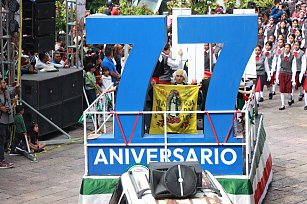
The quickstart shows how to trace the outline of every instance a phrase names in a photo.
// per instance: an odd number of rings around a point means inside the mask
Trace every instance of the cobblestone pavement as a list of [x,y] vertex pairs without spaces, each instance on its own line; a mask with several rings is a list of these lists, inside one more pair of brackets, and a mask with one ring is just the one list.
[[[11,156],[7,155],[7,159],[15,163],[15,168],[9,169],[0,169],[0,203],[10,204],[21,203],[31,204],[52,203],[77,203],[79,192],[84,171],[83,129],[77,128],[69,133],[74,139],[82,137],[81,139],[73,143],[65,145],[49,146],[46,149],[50,151],[38,155],[38,162],[32,162],[23,156]],[[62,139],[65,137],[63,136],[56,139]]]
[[298,94],[296,93],[294,98],[296,102],[290,107],[287,105],[284,111],[277,110],[280,105],[280,98],[279,94],[275,96],[273,100],[266,100],[260,104],[260,109],[259,111],[264,113],[264,124],[273,158],[273,181],[268,190],[268,193],[264,202],[266,204],[284,204],[282,203],[292,204],[301,203],[299,204],[307,203],[307,122],[307,111],[303,109],[304,105],[304,101],[298,101]]
[[[15,168],[9,169],[0,169],[0,192],[1,204],[29,203],[33,204],[50,203],[77,203],[82,178],[84,171],[83,141],[79,140],[74,143],[60,146],[49,146],[50,151],[38,155],[38,162],[32,162],[22,156],[7,156],[7,159],[15,163]],[[259,111],[264,113],[264,123],[273,157],[273,182],[268,189],[268,193],[264,201],[265,204],[282,204],[307,203],[307,148],[305,148],[307,141],[307,111],[303,111],[304,102],[297,102],[297,93],[295,96],[295,103],[290,107],[287,106],[285,111],[279,111],[280,101],[279,95],[274,96],[274,100],[269,100],[265,94],[265,101],[260,104]],[[80,127],[70,132],[73,138],[78,138],[82,137],[83,132]]]

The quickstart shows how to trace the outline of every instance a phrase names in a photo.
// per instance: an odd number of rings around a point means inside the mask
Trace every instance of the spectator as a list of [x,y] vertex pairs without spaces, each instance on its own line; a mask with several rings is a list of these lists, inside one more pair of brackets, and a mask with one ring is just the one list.
[[104,67],[102,67],[102,75],[103,73],[101,80],[102,78],[102,90],[105,90],[111,88],[113,83],[112,84],[112,79],[110,75],[109,76],[109,72],[108,68]]
[[183,53],[181,49],[179,50],[177,55],[176,60],[171,59],[170,57],[171,51],[171,47],[169,43],[167,43],[161,53],[155,68],[154,72],[152,76],[154,79],[155,83],[166,84],[171,84],[171,79],[173,72],[177,70],[178,69],[181,62],[182,57]]
[[[211,49],[211,53],[209,49],[209,44],[207,43],[205,44],[204,45],[204,67],[205,71],[213,71],[214,66],[216,62],[216,59],[213,49]],[[210,64],[210,60],[211,62],[211,67]],[[211,56],[211,61],[210,59]]]
[[34,122],[30,127],[29,134],[29,143],[30,149],[34,152],[39,152],[44,151],[44,149],[46,146],[46,144],[39,144],[39,142],[38,138],[39,138],[38,134],[39,128],[38,129],[38,124]]
[[292,19],[296,19],[299,18],[300,4],[299,4],[295,6],[295,10],[293,12],[291,17]]
[[106,5],[106,7],[104,11],[104,14],[109,15],[111,15],[112,10],[113,6],[113,3],[111,1],[107,1],[105,5]]
[[45,53],[41,53],[40,52],[39,57],[35,65],[35,68],[39,70],[43,69],[47,67],[47,64],[50,64],[49,60],[49,56]]
[[8,125],[14,121],[13,118],[11,104],[11,100],[9,91],[7,89],[7,85],[6,81],[2,79],[1,81],[0,88],[0,168],[11,168],[15,165],[14,164],[6,161],[4,155],[4,153],[5,141],[8,136]]
[[62,60],[61,53],[59,51],[55,51],[53,55],[53,59],[52,64],[53,62],[54,67],[59,68],[68,68],[69,66],[68,64],[64,64],[66,63]]
[[107,67],[112,78],[112,82],[116,85],[120,78],[120,74],[116,71],[116,68],[112,59],[113,57],[113,48],[109,47],[106,47],[105,52],[105,56],[102,62],[101,67]]
[[[113,84],[111,76],[110,77],[109,72],[107,68],[106,67],[102,67],[102,78],[101,76],[102,84],[102,88],[103,92],[106,90],[108,90],[112,88],[113,86]],[[103,104],[105,104],[105,108],[106,107],[108,111],[112,109],[112,98],[111,94],[108,94],[107,92],[106,96],[106,100],[103,101]]]
[[37,74],[37,72],[34,67],[33,64],[30,63],[30,57],[26,55],[22,55],[21,58],[21,74]]
[[187,85],[187,76],[186,72],[182,69],[179,69],[175,71],[173,75],[174,81],[174,85]]
[[119,15],[119,8],[116,6],[115,6],[112,8],[111,15]]
[[271,9],[271,15],[273,18],[275,23],[276,23],[280,20],[279,19],[283,13],[282,6],[280,3],[280,0],[274,0],[274,2],[275,6]]
[[16,108],[16,113],[14,119],[15,125],[16,127],[15,136],[12,143],[10,155],[14,155],[17,154],[18,151],[25,151],[26,149],[26,142],[25,137],[27,137],[27,132],[23,117],[24,111],[24,107],[21,105],[17,105]]
[[120,75],[122,70],[121,60],[123,53],[123,49],[122,45],[118,44],[117,43],[114,47],[114,59],[116,63],[116,70]]
[[95,64],[89,63],[84,67],[85,73],[85,86],[86,96],[87,94],[89,104],[92,104],[95,100],[97,96],[96,93],[96,78],[94,74],[96,68]]

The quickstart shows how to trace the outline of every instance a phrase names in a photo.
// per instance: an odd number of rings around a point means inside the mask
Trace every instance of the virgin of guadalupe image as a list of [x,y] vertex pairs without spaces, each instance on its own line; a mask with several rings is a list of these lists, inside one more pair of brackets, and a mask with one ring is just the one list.
[[[180,99],[179,92],[175,90],[172,90],[168,99],[168,111],[180,111],[181,107],[181,101]],[[170,113],[169,116],[171,117],[175,117],[179,116],[179,113]]]

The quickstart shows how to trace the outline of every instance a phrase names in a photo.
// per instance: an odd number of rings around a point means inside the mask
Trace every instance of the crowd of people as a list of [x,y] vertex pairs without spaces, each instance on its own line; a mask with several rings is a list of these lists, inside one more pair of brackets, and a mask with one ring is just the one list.
[[17,105],[16,100],[11,101],[12,96],[14,96],[16,92],[19,88],[19,84],[12,88],[7,86],[7,81],[2,79],[0,86],[0,137],[0,169],[5,168],[13,168],[14,164],[5,160],[5,152],[7,152],[11,155],[15,155],[22,154],[26,152],[39,152],[44,150],[45,144],[40,144],[38,138],[38,124],[35,122],[26,125],[23,118],[24,111],[24,107],[21,105]]
[[279,86],[281,105],[278,110],[283,110],[286,108],[285,103],[285,96],[288,95],[288,105],[290,106],[295,102],[294,95],[294,91],[298,89],[299,93],[298,101],[305,100],[304,110],[307,110],[307,80],[305,80],[306,76],[306,55],[307,41],[305,41],[305,36],[307,36],[306,3],[305,1],[285,1],[281,3],[280,0],[275,0],[274,2],[275,6],[271,9],[271,13],[259,13],[258,22],[258,44],[255,50],[255,54],[257,77],[256,97],[258,106],[260,102],[264,101],[263,93],[264,85],[267,85],[269,92],[269,99],[272,99],[276,92],[276,87]]

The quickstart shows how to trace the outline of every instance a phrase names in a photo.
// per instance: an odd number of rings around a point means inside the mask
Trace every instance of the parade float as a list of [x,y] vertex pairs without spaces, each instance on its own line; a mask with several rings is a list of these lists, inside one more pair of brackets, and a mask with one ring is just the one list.
[[[99,16],[87,18],[87,44],[134,44],[130,54],[117,90],[115,110],[107,111],[107,107],[99,105],[105,101],[106,95],[101,95],[84,111],[84,137],[85,171],[80,192],[79,203],[109,203],[112,194],[118,186],[120,175],[123,179],[128,171],[132,171],[134,165],[141,165],[147,167],[153,163],[173,162],[171,163],[197,161],[203,171],[209,171],[221,185],[233,203],[261,203],[266,194],[268,186],[272,179],[272,158],[268,146],[263,123],[263,116],[255,113],[254,95],[252,93],[240,110],[235,108],[239,85],[247,63],[257,41],[257,15],[221,15],[217,16],[181,16],[177,18],[178,28],[177,32],[179,44],[224,43],[224,47],[215,66],[210,82],[206,99],[205,111],[197,110],[197,100],[194,96],[195,85],[179,86],[154,85],[154,105],[152,111],[144,111],[147,88],[156,63],[160,53],[167,41],[166,28],[166,16],[131,16],[109,17]],[[152,118],[149,133],[145,132],[145,119],[148,115]],[[203,130],[199,131],[197,127],[196,115],[202,115]],[[175,109],[170,107],[172,98],[179,100]],[[94,124],[94,129],[93,133],[87,130],[88,124]]]

